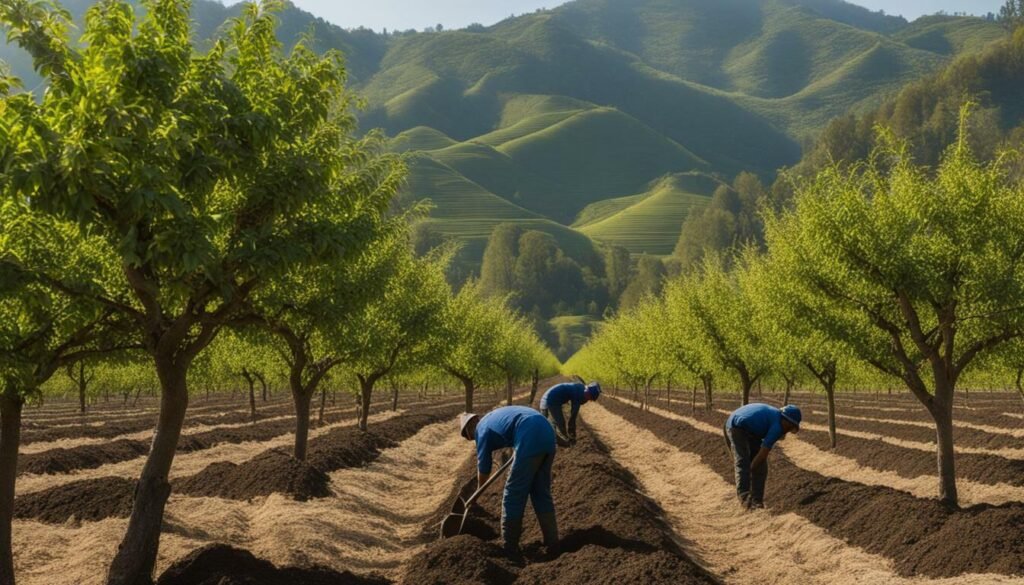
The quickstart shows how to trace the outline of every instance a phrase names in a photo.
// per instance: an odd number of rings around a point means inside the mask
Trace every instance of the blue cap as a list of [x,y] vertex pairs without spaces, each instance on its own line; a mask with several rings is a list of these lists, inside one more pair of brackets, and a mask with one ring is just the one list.
[[799,408],[794,405],[788,405],[780,409],[781,416],[793,424],[799,429],[802,419],[802,414]]
[[592,382],[586,385],[586,391],[589,395],[589,400],[597,400],[601,392],[601,388],[598,382]]

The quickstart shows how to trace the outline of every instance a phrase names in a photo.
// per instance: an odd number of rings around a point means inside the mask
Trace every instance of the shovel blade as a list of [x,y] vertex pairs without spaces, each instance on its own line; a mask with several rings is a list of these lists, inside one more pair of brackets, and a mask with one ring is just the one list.
[[441,538],[444,539],[450,538],[460,534],[465,520],[465,514],[464,512],[460,514],[454,513],[449,514],[443,521],[441,525]]

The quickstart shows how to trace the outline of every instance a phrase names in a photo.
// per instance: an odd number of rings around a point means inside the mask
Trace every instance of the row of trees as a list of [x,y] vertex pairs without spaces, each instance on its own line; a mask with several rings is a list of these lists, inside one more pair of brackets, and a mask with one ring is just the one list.
[[[169,485],[168,479],[195,379],[219,365],[207,352],[234,353],[239,375],[256,380],[268,354],[281,358],[297,415],[295,457],[305,457],[311,398],[329,374],[345,371],[359,382],[364,429],[371,393],[382,378],[432,365],[474,380],[467,388],[467,408],[472,406],[472,385],[499,378],[509,386],[555,361],[501,300],[484,300],[470,287],[454,297],[444,277],[450,251],[416,256],[409,245],[406,214],[391,209],[406,172],[402,159],[387,153],[379,133],[357,134],[342,58],[336,54],[318,55],[300,43],[284,56],[275,37],[276,0],[247,5],[226,35],[202,55],[193,50],[188,0],[143,0],[144,16],[137,19],[131,2],[103,0],[88,10],[81,44],[68,39],[69,16],[46,2],[19,0],[0,4],[0,20],[12,40],[29,52],[48,87],[40,99],[16,91],[17,79],[0,76],[0,584],[14,584],[11,527],[22,406],[54,376],[87,359],[110,365],[131,377],[144,364],[160,392],[160,409],[152,446],[138,482],[128,527],[106,578],[111,585],[151,583]],[[478,313],[490,318],[487,331],[471,331]]]
[[957,503],[953,432],[953,394],[971,370],[1022,372],[1020,339],[1024,332],[1024,186],[1010,177],[1011,155],[983,165],[974,158],[967,137],[967,107],[961,115],[960,139],[947,151],[937,168],[915,165],[908,146],[882,130],[878,146],[867,160],[853,165],[832,164],[809,180],[797,181],[793,202],[780,212],[765,211],[767,253],[749,247],[728,264],[712,255],[692,272],[670,282],[663,294],[612,320],[567,367],[586,376],[616,380],[635,389],[649,389],[655,379],[683,374],[703,380],[710,408],[712,381],[722,374],[739,383],[744,404],[757,381],[771,374],[791,388],[800,373],[810,374],[828,396],[830,432],[835,445],[834,391],[839,377],[869,367],[888,380],[899,380],[921,403],[936,424],[939,499],[953,506]]

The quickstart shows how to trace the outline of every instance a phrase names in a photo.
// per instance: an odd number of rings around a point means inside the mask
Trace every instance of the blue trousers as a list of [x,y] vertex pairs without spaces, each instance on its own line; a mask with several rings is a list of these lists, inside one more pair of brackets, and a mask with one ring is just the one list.
[[517,456],[511,467],[504,489],[503,500],[503,519],[523,519],[528,498],[531,500],[534,510],[537,514],[550,513],[555,511],[551,490],[554,453],[547,453],[529,457],[521,457]]
[[745,500],[749,497],[754,503],[763,503],[766,483],[768,475],[768,461],[756,469],[751,469],[751,462],[761,448],[762,440],[741,428],[724,428],[725,437],[733,454],[735,479],[737,494],[741,500]]

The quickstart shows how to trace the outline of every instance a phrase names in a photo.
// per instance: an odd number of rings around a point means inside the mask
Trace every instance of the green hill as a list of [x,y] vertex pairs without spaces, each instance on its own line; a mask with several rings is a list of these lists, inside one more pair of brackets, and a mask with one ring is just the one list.
[[[345,54],[354,88],[367,99],[361,122],[364,128],[381,127],[394,138],[393,148],[413,157],[405,199],[430,199],[434,205],[430,223],[440,232],[464,241],[468,258],[479,258],[488,233],[501,222],[515,222],[551,233],[568,253],[578,257],[595,255],[595,241],[624,246],[633,253],[668,254],[689,211],[701,206],[715,186],[747,170],[770,182],[779,167],[796,164],[804,154],[800,148],[838,116],[871,111],[907,83],[930,76],[964,55],[977,54],[1006,35],[999,24],[975,18],[936,16],[909,22],[838,0],[576,0],[553,9],[510,18],[492,26],[453,31],[388,34],[336,26],[288,4],[280,16],[279,38],[287,48],[310,30],[316,50],[338,49]],[[206,47],[240,9],[209,0],[193,0],[197,46]],[[4,46],[0,54],[33,90],[39,85],[23,52]],[[93,0],[67,0],[64,4],[78,22]]]
[[657,182],[645,193],[597,203],[598,208],[588,207],[574,226],[580,231],[598,241],[623,247],[632,253],[664,256],[672,253],[680,234],[680,226],[692,210],[704,208],[714,190],[720,183],[708,177],[700,175],[671,175]]

